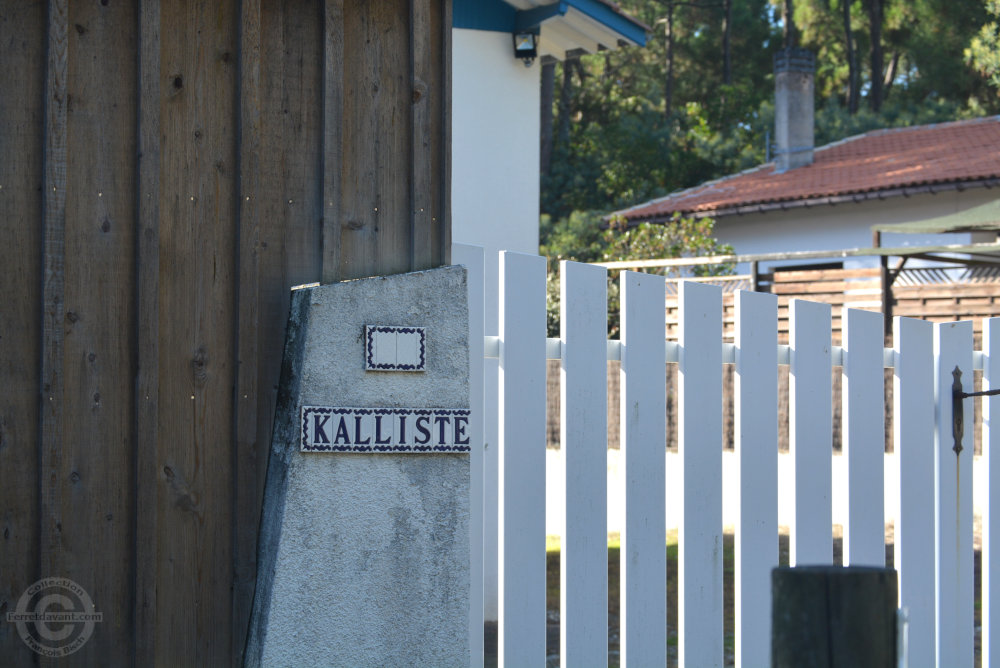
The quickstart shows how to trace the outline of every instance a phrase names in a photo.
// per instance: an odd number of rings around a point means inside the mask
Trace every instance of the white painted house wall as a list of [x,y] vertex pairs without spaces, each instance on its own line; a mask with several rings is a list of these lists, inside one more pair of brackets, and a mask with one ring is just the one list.
[[[978,188],[961,192],[951,191],[848,203],[720,217],[716,221],[715,234],[719,240],[732,245],[736,253],[749,254],[858,248],[866,248],[872,245],[871,226],[876,224],[912,222],[951,214],[995,200],[998,194],[992,189]],[[883,234],[881,246],[888,247],[958,244],[993,240],[980,234],[959,233],[928,235],[900,234]],[[879,265],[876,257],[844,258],[844,268],[874,267]],[[771,264],[786,266],[796,262],[785,261]],[[765,271],[769,265],[762,263],[760,270]],[[822,260],[810,260],[805,263],[816,263]]]
[[[482,246],[485,251],[485,334],[498,335],[499,251],[507,250],[536,254],[538,250],[539,193],[540,189],[539,147],[540,64],[527,68],[513,56],[511,33],[455,28],[452,34],[452,234],[454,243]],[[494,414],[487,414],[484,426],[485,441],[483,494],[485,507],[494,510],[483,519],[483,571],[486,584],[483,591],[484,620],[498,620],[497,562],[498,546],[497,500],[498,496],[497,422]],[[498,360],[487,360],[483,368],[487,406],[497,402]]]
[[537,254],[539,209],[540,66],[537,62],[529,68],[513,57],[510,33],[463,29],[453,29],[452,128],[452,233],[454,242],[483,246],[486,258],[486,334],[495,335],[497,331],[497,303],[498,251],[504,250]]

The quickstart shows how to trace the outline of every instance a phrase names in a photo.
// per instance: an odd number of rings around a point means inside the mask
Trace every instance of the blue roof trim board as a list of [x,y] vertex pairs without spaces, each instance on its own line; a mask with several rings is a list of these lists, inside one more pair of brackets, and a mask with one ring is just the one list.
[[453,0],[453,28],[471,29],[514,33],[517,9],[501,0]]
[[646,45],[647,37],[646,27],[602,0],[564,0],[519,11],[502,0],[453,0],[453,27],[501,32],[537,31],[545,21],[564,16],[573,10],[596,22],[605,28],[618,34],[620,38],[642,46]]
[[530,10],[521,10],[516,13],[515,27],[517,32],[537,32],[543,22],[551,18],[558,16],[564,16],[569,10],[569,2],[558,2],[553,4],[536,7]]
[[641,46],[645,46],[647,39],[646,27],[622,13],[617,11],[607,4],[598,0],[569,0],[568,4],[572,7],[620,34],[625,38]]

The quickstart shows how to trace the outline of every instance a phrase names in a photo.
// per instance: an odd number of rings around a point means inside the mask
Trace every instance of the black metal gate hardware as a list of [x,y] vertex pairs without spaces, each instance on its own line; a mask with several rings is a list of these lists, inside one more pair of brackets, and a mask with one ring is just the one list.
[[964,430],[964,418],[963,399],[967,398],[983,396],[995,396],[1000,395],[1000,389],[988,390],[976,392],[963,392],[961,382],[962,373],[957,365],[952,373],[954,379],[952,387],[952,407],[954,450],[957,456],[963,449],[961,441]]

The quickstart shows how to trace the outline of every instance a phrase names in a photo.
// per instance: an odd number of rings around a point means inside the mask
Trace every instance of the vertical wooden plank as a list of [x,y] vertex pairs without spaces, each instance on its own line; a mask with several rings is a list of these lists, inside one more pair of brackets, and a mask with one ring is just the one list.
[[434,51],[439,63],[435,68],[438,77],[437,88],[439,92],[434,98],[435,111],[432,118],[438,119],[434,126],[433,143],[436,153],[435,172],[438,176],[438,202],[435,207],[437,214],[436,219],[432,217],[432,223],[439,240],[438,244],[440,251],[436,261],[442,266],[451,263],[450,250],[452,239],[451,202],[451,152],[452,50],[453,3],[447,0],[441,0],[437,3],[439,20],[435,22],[437,30],[434,34],[434,43],[441,46]]
[[832,404],[831,305],[793,299],[790,303],[789,441],[793,462],[795,499],[790,530],[790,565],[818,565],[831,564],[833,560],[832,533]]
[[342,0],[327,3],[325,102],[326,113],[323,236],[325,279],[390,274],[442,264],[450,257],[450,108],[450,3],[431,0],[395,0],[377,3]]
[[62,464],[64,393],[64,368],[65,272],[66,175],[68,34],[68,4],[66,0],[50,0],[48,12],[48,31],[45,100],[45,137],[43,199],[43,302],[40,410],[41,414],[40,455],[41,512],[40,519],[40,566],[42,575],[60,575],[63,564],[61,541],[62,519],[59,514],[63,504],[62,494],[64,481],[60,479]]
[[680,284],[679,389],[679,429],[678,450],[680,463],[683,507],[679,529],[678,590],[678,616],[679,666],[723,666],[722,626],[723,622],[722,467],[721,419],[722,415],[722,290],[715,286],[686,281]]
[[158,497],[160,473],[158,463],[159,437],[159,387],[160,159],[160,2],[153,0],[141,0],[138,7],[139,26],[138,101],[138,218],[135,238],[136,282],[136,335],[135,428],[134,441],[136,505],[135,514],[135,645],[134,664],[153,665],[156,655]]
[[434,267],[435,248],[432,224],[433,192],[437,175],[433,172],[432,157],[433,146],[431,128],[432,121],[430,99],[432,93],[429,88],[434,82],[431,53],[436,46],[431,41],[431,0],[409,0],[410,10],[409,30],[411,95],[411,131],[410,148],[411,174],[410,178],[409,247],[410,271]]
[[[0,611],[13,612],[23,591],[39,577],[39,533],[41,526],[39,511],[39,421],[41,376],[42,272],[42,196],[46,87],[46,8],[44,3],[7,3],[0,21],[0,44],[5,45],[4,65],[0,70],[0,117],[0,154],[9,158],[0,161],[0,228],[3,234],[0,255],[5,291],[0,316],[0,443]],[[15,624],[0,621],[0,655],[5,663],[17,667],[34,665],[35,655],[20,639]]]
[[323,181],[322,228],[321,244],[322,250],[322,282],[327,283],[339,280],[343,275],[341,267],[341,219],[339,210],[341,205],[341,175],[344,169],[343,160],[344,80],[344,0],[326,0],[324,4],[323,63],[323,146],[322,177]]
[[242,194],[242,202],[256,203],[258,224],[259,316],[260,330],[258,336],[260,379],[258,387],[258,442],[265,445],[257,463],[259,496],[262,492],[284,342],[291,287],[323,280],[323,259],[331,248],[322,251],[328,208],[325,186],[327,176],[339,184],[340,167],[331,174],[324,171],[325,138],[323,94],[323,59],[317,55],[324,52],[324,5],[315,3],[305,12],[301,3],[289,3],[284,0],[261,0],[260,109],[260,154],[256,191]]
[[734,381],[734,447],[738,465],[738,497],[735,543],[735,632],[736,666],[770,666],[771,612],[771,570],[778,565],[778,475],[778,421],[777,298],[773,295],[740,290],[735,295],[736,333],[736,371]]
[[64,400],[59,477],[61,566],[56,575],[68,576],[89,592],[105,619],[88,642],[73,657],[84,663],[126,664],[132,659],[132,609],[134,581],[129,566],[134,545],[134,451],[132,447],[134,312],[136,184],[136,28],[138,21],[133,4],[73,3],[69,15],[67,93],[66,195],[63,327]]
[[959,380],[962,391],[971,392],[973,388],[972,341],[972,322],[934,324],[935,383],[937,424],[935,431],[935,527],[937,630],[936,657],[938,666],[970,666],[973,662],[974,637],[973,620],[973,557],[972,534],[973,513],[972,498],[972,432],[973,400],[962,400],[964,419],[956,436],[953,421],[952,390],[956,380],[956,370],[961,372]]
[[471,516],[470,581],[470,666],[482,666],[484,659],[484,619],[483,596],[484,548],[484,384],[485,260],[483,247],[461,244],[456,244],[452,252],[455,262],[464,265],[467,271],[469,314],[470,405],[473,409],[469,421],[469,430],[471,441],[470,464],[470,512]]
[[236,155],[238,12],[237,2],[201,2],[168,4],[161,8],[161,34],[171,36],[161,42],[161,70],[167,89],[161,97],[160,325],[160,360],[158,498],[156,657],[163,664],[224,664],[231,663],[234,494],[233,447],[235,419],[234,405],[237,280],[237,171]]
[[667,624],[666,594],[665,443],[666,422],[665,415],[666,389],[664,378],[665,360],[663,306],[666,280],[661,276],[636,272],[622,272],[621,277],[621,340],[623,345],[621,368],[621,455],[624,459],[625,499],[620,548],[620,650],[622,666],[665,666],[667,661],[665,628]]
[[844,308],[842,319],[843,326],[842,439],[843,455],[846,459],[848,478],[848,514],[844,534],[844,566],[885,566],[884,459],[884,384],[883,359],[884,327],[881,313]]
[[560,657],[568,665],[581,665],[607,655],[608,592],[607,554],[607,271],[601,267],[564,261],[560,263],[561,329],[561,440],[564,461],[566,522],[561,551],[560,588]]
[[234,483],[234,520],[233,525],[234,577],[232,603],[232,639],[231,656],[234,662],[242,657],[255,587],[257,518],[259,517],[260,491],[258,481],[270,446],[266,436],[258,431],[260,344],[260,271],[259,252],[260,232],[259,207],[261,128],[261,0],[243,0],[240,4],[238,74],[239,100],[239,144],[237,153],[238,173],[237,195],[239,220],[236,264],[239,278],[236,309],[238,324],[236,343],[235,434],[233,457]]
[[545,484],[545,258],[503,251],[501,255],[500,331],[501,345],[500,377],[499,492],[499,598],[498,657],[500,666],[542,665],[545,660]]
[[395,0],[373,3],[356,0],[346,0],[344,10],[344,116],[343,133],[341,256],[343,278],[400,273],[409,270],[411,173],[410,144],[412,139],[410,106],[412,102],[410,79],[409,0]]
[[[993,509],[996,497],[1000,492],[1000,438],[1000,426],[991,424],[993,417],[1000,416],[1000,396],[984,397],[982,412],[982,460],[980,464],[986,471],[986,501],[982,513],[982,534],[981,577],[982,667],[989,668],[1000,666],[1000,612],[996,609],[1000,604],[1000,551],[994,543],[1000,538],[1000,512]],[[1000,388],[1000,318],[984,319],[982,339],[984,361],[982,390],[986,391]],[[998,575],[993,577],[995,571]]]
[[899,605],[909,610],[909,661],[912,668],[929,668],[935,665],[935,586],[934,523],[930,520],[934,515],[934,499],[931,491],[934,487],[934,377],[932,351],[933,339],[933,324],[927,321],[896,317],[894,323],[893,428],[899,490],[899,512],[894,529],[895,544],[894,563],[899,579]]

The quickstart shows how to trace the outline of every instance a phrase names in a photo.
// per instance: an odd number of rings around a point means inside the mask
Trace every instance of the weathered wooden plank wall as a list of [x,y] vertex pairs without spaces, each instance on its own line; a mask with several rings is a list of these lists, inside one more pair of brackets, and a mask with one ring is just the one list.
[[[40,368],[42,311],[41,268],[43,179],[42,131],[44,124],[46,16],[44,3],[5,4],[0,21],[0,46],[4,54],[4,65],[0,69],[0,117],[3,129],[0,138],[0,216],[4,240],[0,245],[0,276],[4,287],[0,314],[0,437],[0,616],[13,609],[25,586],[39,577],[40,569],[40,513],[39,432],[41,384]],[[4,620],[0,625],[0,654],[16,665],[30,665],[33,653],[19,640],[15,627]]]
[[[0,309],[0,561],[0,614],[13,610],[26,587],[42,576],[68,576],[88,591],[104,619],[74,659],[94,665],[233,665],[240,661],[255,579],[256,534],[290,286],[411,270],[448,263],[449,225],[450,3],[446,0],[326,0],[162,0],[28,3],[0,0],[0,85],[0,214],[3,305]],[[34,665],[35,659],[11,623],[0,623],[0,654],[5,665]]]

